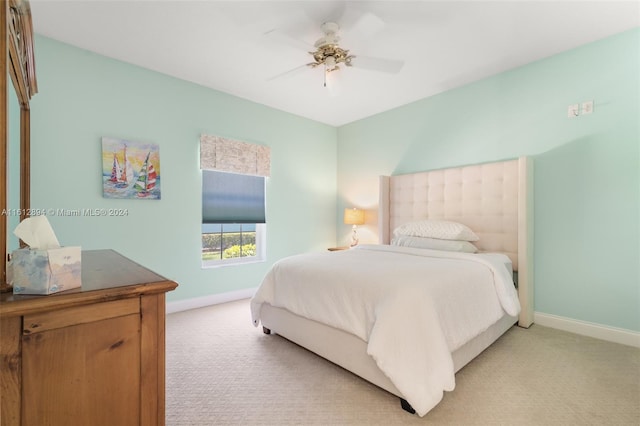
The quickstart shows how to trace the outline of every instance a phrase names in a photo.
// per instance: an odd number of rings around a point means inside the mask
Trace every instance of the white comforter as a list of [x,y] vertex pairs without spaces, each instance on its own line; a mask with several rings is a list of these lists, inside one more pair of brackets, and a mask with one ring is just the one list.
[[506,313],[515,317],[521,309],[508,269],[499,260],[472,254],[380,245],[361,245],[351,250],[298,255],[284,259],[274,264],[251,301],[253,325],[259,326],[261,305],[266,303],[353,334],[368,342],[367,351],[419,415],[423,416],[443,399],[443,391],[452,391],[455,386],[452,352],[488,328]]

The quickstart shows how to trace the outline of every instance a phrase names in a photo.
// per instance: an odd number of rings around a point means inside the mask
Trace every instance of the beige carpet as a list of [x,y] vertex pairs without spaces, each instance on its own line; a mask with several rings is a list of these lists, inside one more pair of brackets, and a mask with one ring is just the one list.
[[640,425],[640,350],[535,325],[527,330],[514,327],[456,375],[456,390],[447,393],[437,407],[422,418],[402,411],[398,398],[276,335],[265,335],[251,324],[248,300],[167,315],[167,425],[525,425]]

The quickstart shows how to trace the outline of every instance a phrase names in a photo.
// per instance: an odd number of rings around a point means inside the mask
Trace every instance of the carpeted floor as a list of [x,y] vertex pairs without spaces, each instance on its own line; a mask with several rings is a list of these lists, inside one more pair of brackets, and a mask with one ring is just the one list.
[[248,299],[225,304],[167,315],[166,422],[168,426],[199,425],[531,425],[640,425],[640,349],[633,348],[535,325],[527,330],[514,327],[456,375],[456,390],[445,394],[443,401],[423,418],[402,411],[398,398],[325,360],[276,335],[265,335],[251,324]]

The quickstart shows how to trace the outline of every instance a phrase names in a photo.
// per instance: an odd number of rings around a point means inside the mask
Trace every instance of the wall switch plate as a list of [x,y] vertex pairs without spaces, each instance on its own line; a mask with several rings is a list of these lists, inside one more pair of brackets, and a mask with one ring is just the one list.
[[578,116],[579,114],[579,104],[573,104],[568,106],[567,115],[568,118],[573,118]]
[[593,111],[593,102],[592,100],[590,101],[586,101],[582,102],[581,109],[581,113],[582,115],[587,114],[591,114]]

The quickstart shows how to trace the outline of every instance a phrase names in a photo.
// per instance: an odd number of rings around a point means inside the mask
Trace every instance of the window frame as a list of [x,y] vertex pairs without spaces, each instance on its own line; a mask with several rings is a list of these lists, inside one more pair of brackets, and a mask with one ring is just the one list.
[[[256,252],[255,256],[238,257],[226,259],[218,259],[206,260],[202,259],[203,248],[201,243],[201,265],[202,269],[218,268],[223,267],[249,264],[254,263],[260,263],[266,261],[266,223],[257,223],[255,224],[244,224],[247,225],[255,225],[256,241]],[[201,236],[206,233],[201,232]]]

